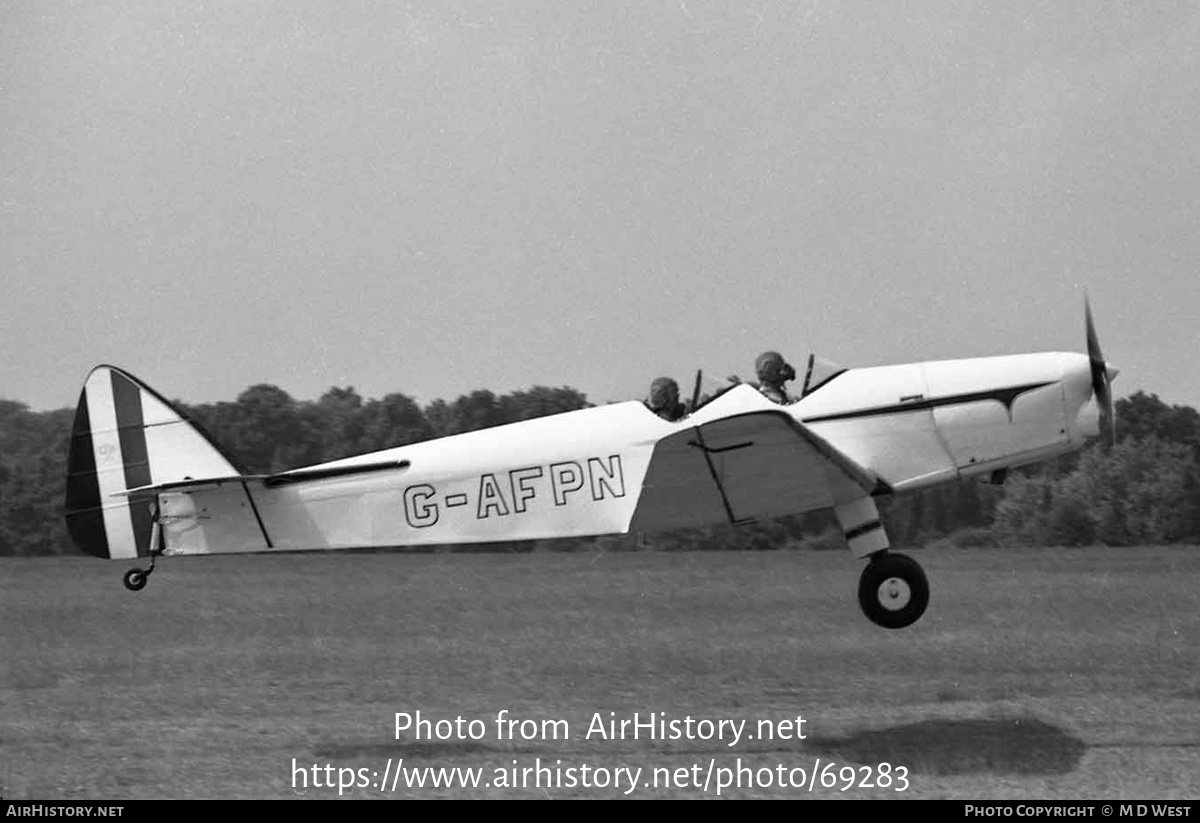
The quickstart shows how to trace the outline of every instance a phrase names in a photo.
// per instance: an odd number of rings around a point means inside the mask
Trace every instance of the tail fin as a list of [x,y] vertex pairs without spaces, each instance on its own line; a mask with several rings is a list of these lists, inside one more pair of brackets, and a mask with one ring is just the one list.
[[122,495],[126,490],[173,481],[235,476],[243,473],[229,457],[167,400],[129,374],[111,366],[97,366],[87,378],[76,410],[69,453],[65,508],[66,523],[72,539],[84,553],[104,558],[147,557],[150,553],[155,493]]

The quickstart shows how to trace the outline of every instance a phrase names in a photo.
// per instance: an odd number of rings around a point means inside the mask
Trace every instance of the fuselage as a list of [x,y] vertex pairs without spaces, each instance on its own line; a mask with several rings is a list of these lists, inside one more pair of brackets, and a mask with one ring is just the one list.
[[[615,403],[457,435],[325,463],[298,471],[392,464],[396,467],[287,484],[231,484],[161,495],[168,554],[503,541],[623,533],[631,529],[656,447],[673,435],[751,411],[784,411],[860,466],[875,474],[897,493],[1045,459],[1079,447],[1099,430],[1087,356],[1067,353],[1046,353],[848,369],[793,404],[779,407],[749,385],[736,386],[677,422],[663,421],[638,401]],[[720,505],[687,508],[696,526],[728,522]]]

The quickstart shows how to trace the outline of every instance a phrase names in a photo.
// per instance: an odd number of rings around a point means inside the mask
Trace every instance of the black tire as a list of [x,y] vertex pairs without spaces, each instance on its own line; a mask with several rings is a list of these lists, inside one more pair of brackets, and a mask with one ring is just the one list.
[[126,588],[132,591],[139,591],[145,587],[148,579],[148,575],[145,571],[138,569],[130,569],[124,576],[123,581]]
[[924,572],[916,561],[903,554],[883,552],[872,559],[862,572],[859,585],[859,601],[864,614],[873,622],[882,627],[892,629],[906,628],[916,622],[925,612],[929,599],[929,586]]

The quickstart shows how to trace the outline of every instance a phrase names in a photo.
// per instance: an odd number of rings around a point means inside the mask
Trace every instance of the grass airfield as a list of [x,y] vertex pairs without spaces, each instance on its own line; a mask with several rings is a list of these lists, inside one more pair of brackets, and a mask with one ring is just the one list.
[[[911,628],[892,632],[869,624],[856,603],[859,564],[845,552],[482,554],[328,554],[164,559],[142,592],[130,593],[120,583],[128,562],[77,558],[5,559],[0,562],[0,792],[6,799],[270,798],[702,798],[1195,799],[1200,797],[1200,547],[914,551],[933,587],[929,611]],[[673,720],[747,721],[741,741],[690,739],[603,739],[587,733],[593,719],[632,720],[635,713]],[[479,787],[407,787],[395,770],[404,767],[482,768]],[[396,712],[426,719],[481,721],[460,736],[395,730]],[[762,721],[793,721],[789,739],[746,739]],[[498,738],[496,716],[502,710],[537,734]],[[631,792],[629,773],[603,787],[594,784],[617,768],[642,769]],[[892,785],[879,785],[880,763],[890,764]]]

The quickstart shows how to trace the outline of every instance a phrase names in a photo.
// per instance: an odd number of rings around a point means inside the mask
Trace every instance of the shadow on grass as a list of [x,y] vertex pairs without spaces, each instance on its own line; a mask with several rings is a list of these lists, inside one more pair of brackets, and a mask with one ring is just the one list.
[[889,763],[894,767],[904,766],[912,773],[936,775],[990,774],[1011,775],[1052,775],[1069,773],[1078,765],[1087,747],[1082,741],[1056,727],[1038,719],[1021,717],[1004,719],[932,720],[885,729],[864,732],[839,738],[816,738],[808,741],[808,748],[839,759],[865,764]]

